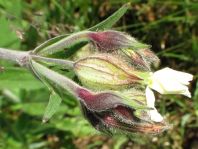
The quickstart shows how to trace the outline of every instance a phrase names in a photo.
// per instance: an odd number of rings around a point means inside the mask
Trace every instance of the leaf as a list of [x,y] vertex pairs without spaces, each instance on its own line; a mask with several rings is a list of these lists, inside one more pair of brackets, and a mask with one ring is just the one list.
[[54,114],[58,110],[62,100],[58,94],[57,94],[53,91],[50,96],[50,98],[47,106],[45,110],[44,116],[43,117],[43,121],[44,123],[48,121]]
[[[31,62],[31,66],[34,72],[43,83],[52,91],[52,96],[51,94],[50,99],[44,115],[43,120],[45,122],[50,118],[51,118],[53,114],[57,111],[62,100],[62,99],[66,98],[68,100],[74,101],[75,89],[77,84],[76,84],[72,81],[66,77],[52,70],[51,70],[44,66],[32,60]],[[73,104],[75,102],[66,102],[69,104]]]
[[[20,0],[15,0],[15,2],[13,6],[13,1],[1,0],[0,1],[0,6],[1,4],[4,9],[5,11],[6,9],[6,14],[9,15],[7,14],[11,15],[13,14],[14,16],[12,17],[19,18],[20,18],[22,13],[23,6],[23,2]],[[14,20],[15,22],[14,18],[13,20],[11,19],[12,22]]]
[[23,68],[10,67],[6,67],[1,73],[0,71],[0,90],[5,89],[13,89],[11,90],[19,89],[23,89],[30,90],[42,88],[44,87],[42,83],[35,79],[34,76],[25,69]]
[[124,5],[118,10],[109,17],[100,23],[88,29],[88,30],[93,31],[108,29],[109,29],[123,16],[129,8],[130,7],[130,3],[128,3]]
[[9,23],[5,17],[0,17],[0,40],[1,38],[0,43],[0,47],[18,48],[20,44],[20,42],[16,34],[15,35],[15,31],[14,33],[9,26]]
[[29,103],[24,103],[16,104],[11,107],[12,110],[20,110],[30,115],[35,116],[41,116],[43,114],[43,110],[45,107],[45,102],[31,102]]
[[118,149],[122,148],[123,144],[127,142],[128,141],[127,137],[123,137],[122,135],[122,137],[118,136],[116,139],[113,149]]
[[91,135],[96,134],[95,128],[94,130],[90,125],[84,118],[80,117],[72,117],[70,118],[53,121],[50,123],[54,124],[57,129],[65,131],[71,131],[74,135],[75,136],[77,137]]

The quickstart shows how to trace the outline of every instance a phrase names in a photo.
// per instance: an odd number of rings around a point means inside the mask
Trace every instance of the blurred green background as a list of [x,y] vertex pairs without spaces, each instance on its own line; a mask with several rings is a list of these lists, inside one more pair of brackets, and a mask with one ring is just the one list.
[[62,34],[80,31],[95,25],[109,16],[127,2],[131,2],[131,7],[124,16],[113,28],[114,29],[127,32],[141,41],[152,45],[152,50],[157,53],[161,60],[160,68],[167,66],[182,71],[188,72],[194,75],[194,79],[189,87],[192,94],[192,99],[188,99],[182,96],[172,96],[156,94],[157,98],[156,105],[159,110],[173,126],[171,129],[159,135],[126,137],[125,135],[108,136],[95,131],[82,116],[78,103],[70,99],[65,99],[58,111],[47,124],[42,124],[42,117],[49,98],[49,92],[47,88],[35,78],[32,74],[16,65],[5,61],[0,61],[0,149],[103,149],[159,149],[163,148],[178,149],[198,149],[198,44],[198,2],[191,0],[130,0],[132,1],[118,0],[111,1],[105,0],[20,0],[0,0],[0,47],[16,49],[25,51],[31,50],[48,39]]

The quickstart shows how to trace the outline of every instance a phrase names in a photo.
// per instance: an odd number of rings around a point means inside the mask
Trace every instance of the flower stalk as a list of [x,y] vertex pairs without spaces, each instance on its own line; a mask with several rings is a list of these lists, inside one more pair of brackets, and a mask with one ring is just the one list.
[[38,55],[31,55],[31,58],[37,61],[38,61],[50,64],[52,66],[53,65],[57,65],[62,67],[63,68],[73,68],[74,64],[74,62],[69,60],[58,59],[54,58],[43,57]]
[[21,66],[26,66],[27,64],[28,59],[29,55],[29,52],[24,52],[12,50],[3,48],[0,48],[0,59],[7,60],[14,62],[20,65]]

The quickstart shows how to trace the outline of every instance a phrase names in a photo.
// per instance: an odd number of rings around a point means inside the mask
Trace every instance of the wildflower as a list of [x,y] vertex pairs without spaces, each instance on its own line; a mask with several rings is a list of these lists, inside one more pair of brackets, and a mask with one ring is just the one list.
[[[133,104],[133,107],[126,103],[124,98],[116,93],[108,91],[98,92],[94,92],[79,85],[73,81],[62,75],[34,61],[32,61],[31,67],[36,75],[47,80],[51,83],[56,85],[60,89],[66,90],[72,95],[78,99],[82,108],[83,114],[92,125],[94,127],[98,130],[102,132],[109,133],[111,134],[117,132],[134,133],[134,132],[155,134],[163,131],[169,127],[164,121],[160,122],[156,122],[152,121],[148,111],[148,110],[152,110],[139,104],[139,106]],[[134,98],[138,98],[134,92]]]
[[[158,122],[162,122],[163,118],[156,109],[154,104],[155,102],[155,98],[153,93],[151,89],[153,89],[163,94],[182,94],[186,96],[190,97],[190,93],[187,86],[192,79],[192,75],[182,72],[177,71],[167,68],[155,72],[147,71],[141,71],[130,65],[125,61],[118,56],[107,53],[98,54],[87,57],[78,61],[74,65],[74,69],[78,77],[83,85],[90,89],[97,91],[112,90],[116,91],[120,94],[125,97],[124,100],[135,101],[131,103],[126,103],[134,108],[136,105],[137,101],[141,102],[141,98],[138,98],[135,100],[126,93],[126,91],[131,91],[131,88],[136,88],[140,87],[144,89],[145,94],[142,96],[146,96],[146,98],[143,98],[143,104],[141,104],[153,109],[148,111],[152,121]],[[137,90],[131,92],[133,93],[137,93]]]
[[[83,85],[90,89],[97,91],[112,90],[117,91],[120,95],[124,97],[122,100],[127,104],[134,108],[136,108],[142,106],[152,108],[152,110],[149,110],[151,119],[156,122],[160,122],[164,120],[163,119],[162,116],[158,113],[154,106],[154,99],[150,94],[146,95],[144,90],[140,91],[138,88],[146,85],[146,80],[149,78],[150,72],[145,72],[139,71],[136,69],[127,65],[123,60],[116,56],[114,56],[110,54],[98,54],[80,60],[75,63],[74,65],[74,69],[78,77]],[[111,97],[112,98],[108,101],[115,102],[115,99]],[[135,87],[137,89],[129,89]],[[104,101],[99,102],[104,104]],[[105,103],[106,107],[109,104]],[[90,100],[94,102],[93,105],[96,102],[92,100]],[[152,100],[152,104],[150,104],[151,102],[150,101]],[[148,98],[146,100],[145,96]]]
[[[104,132],[105,131],[112,132],[112,129],[129,132],[138,132],[147,133],[160,132],[167,128],[167,125],[162,117],[155,107],[155,97],[153,92],[151,89],[155,90],[162,94],[181,94],[190,97],[190,93],[187,86],[192,79],[192,75],[167,68],[153,72],[152,69],[152,65],[158,65],[160,61],[156,55],[150,50],[148,46],[140,43],[132,37],[126,34],[115,31],[94,32],[88,31],[75,35],[75,34],[60,42],[57,46],[70,39],[69,41],[75,42],[74,39],[79,40],[78,36],[84,40],[85,39],[93,44],[97,52],[71,63],[71,68],[73,68],[79,80],[85,88],[77,87],[74,92],[75,96],[79,99],[84,115],[93,126],[97,129]],[[63,60],[60,62],[65,64],[69,63]]]

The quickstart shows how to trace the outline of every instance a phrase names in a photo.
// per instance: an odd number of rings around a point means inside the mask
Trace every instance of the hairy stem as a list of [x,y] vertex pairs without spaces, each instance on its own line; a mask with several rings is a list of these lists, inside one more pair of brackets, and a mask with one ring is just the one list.
[[72,61],[59,59],[51,58],[44,57],[36,55],[31,55],[31,57],[35,60],[37,60],[41,62],[51,63],[52,65],[56,64],[54,65],[58,65],[64,68],[73,68],[74,62]]
[[73,46],[79,43],[84,42],[89,42],[90,38],[89,40],[88,34],[91,32],[89,31],[83,31],[81,32],[72,34],[69,36],[64,38],[59,41],[58,41],[55,43],[43,48],[42,50],[38,51],[33,51],[33,53],[36,53],[43,56],[51,55],[51,54],[61,51],[65,48],[68,48]]
[[20,65],[21,66],[25,66],[27,63],[27,57],[29,56],[29,52],[25,52],[12,50],[3,48],[0,48],[0,61],[1,59],[6,60],[8,60],[16,63]]
[[77,94],[77,90],[82,87],[73,81],[66,77],[65,77],[58,73],[49,69],[46,67],[34,61],[32,61],[32,66],[33,70],[36,74],[37,75],[41,77],[43,77],[48,80],[49,80],[55,84],[66,90],[74,96],[78,96]]

